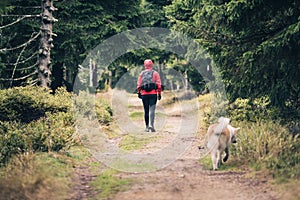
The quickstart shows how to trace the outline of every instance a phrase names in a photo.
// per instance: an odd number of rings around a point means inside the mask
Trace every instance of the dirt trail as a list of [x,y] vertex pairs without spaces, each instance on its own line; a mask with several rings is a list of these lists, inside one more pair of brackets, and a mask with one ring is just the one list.
[[126,191],[120,192],[114,197],[111,199],[118,200],[189,200],[204,200],[208,199],[212,200],[216,199],[220,199],[224,200],[228,199],[233,200],[247,200],[251,199],[264,200],[278,199],[274,191],[266,184],[266,180],[259,179],[261,180],[246,179],[244,176],[245,172],[216,171],[204,170],[198,161],[199,157],[197,146],[197,141],[195,141],[190,151],[167,167],[155,172],[132,174],[134,173],[121,173],[117,176],[121,178],[129,178],[138,181]]
[[[260,178],[258,179],[245,177],[246,172],[242,170],[240,171],[219,171],[205,170],[199,162],[201,154],[197,146],[203,143],[199,135],[190,137],[184,139],[191,141],[191,146],[180,158],[175,160],[166,167],[152,172],[136,173],[131,173],[121,172],[115,175],[121,179],[132,179],[132,183],[125,191],[121,191],[109,199],[116,200],[208,200],[213,200],[217,199],[226,200],[267,200],[280,199],[279,196],[270,185],[267,179]],[[146,145],[141,149],[135,150],[136,152],[145,153],[153,152],[164,146],[168,146],[174,135],[174,131],[178,128],[176,126],[185,116],[185,111],[173,109],[169,109],[168,113],[165,112],[163,107],[157,106],[157,112],[164,112],[164,115],[157,116],[157,122],[158,132],[154,134],[160,135],[160,139]],[[142,111],[141,102],[137,100],[129,101],[131,105],[130,112]],[[142,119],[135,119],[134,124],[143,124]],[[202,136],[206,130],[200,129]],[[76,199],[84,199],[90,195],[87,195],[82,198],[73,198]],[[166,124],[158,124],[163,120]],[[85,169],[80,171],[85,173]],[[85,188],[83,184],[80,188]],[[119,141],[120,137],[115,139]],[[88,192],[89,188],[84,191]],[[143,127],[138,131],[142,131]]]
[[[234,172],[228,171],[217,171],[205,170],[199,162],[200,154],[198,145],[204,143],[198,135],[191,138],[185,138],[191,140],[192,144],[187,152],[168,166],[157,171],[145,173],[118,173],[119,178],[127,178],[135,180],[133,185],[125,191],[117,193],[112,199],[117,200],[204,200],[227,199],[234,200],[264,200],[279,199],[277,195],[267,183],[267,180],[261,179],[253,179],[245,178],[245,171]],[[157,147],[161,147],[168,144],[173,133],[180,119],[184,118],[185,112],[191,112],[182,106],[180,110],[171,109],[169,113],[165,112],[167,120],[169,124],[163,127],[158,134],[163,137],[159,140],[154,142],[154,144],[149,144],[137,151],[144,152],[155,151]],[[143,110],[139,108],[140,102],[134,100],[130,103],[134,105],[132,111],[135,109]],[[157,112],[163,112],[163,108],[158,105]],[[157,120],[159,123],[161,117],[157,116]],[[200,129],[203,135],[205,131]],[[139,123],[143,123],[141,120]]]

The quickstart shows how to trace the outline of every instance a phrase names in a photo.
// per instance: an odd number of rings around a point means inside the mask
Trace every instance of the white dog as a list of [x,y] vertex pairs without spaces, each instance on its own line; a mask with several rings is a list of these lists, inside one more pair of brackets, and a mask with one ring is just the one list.
[[207,141],[207,146],[211,154],[212,161],[213,165],[213,170],[217,170],[218,168],[221,164],[222,163],[221,158],[223,152],[225,151],[226,155],[223,159],[224,162],[226,162],[229,156],[229,152],[228,148],[230,143],[236,143],[236,139],[235,135],[240,128],[235,128],[230,125],[229,126],[230,118],[220,117],[217,123],[210,126],[209,126],[206,137]]

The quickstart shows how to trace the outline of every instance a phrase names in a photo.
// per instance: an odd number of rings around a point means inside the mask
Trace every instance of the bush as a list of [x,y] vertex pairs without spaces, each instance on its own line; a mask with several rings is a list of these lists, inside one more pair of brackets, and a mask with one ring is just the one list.
[[72,111],[72,103],[71,99],[72,95],[62,88],[57,90],[55,95],[52,95],[49,90],[39,87],[19,87],[0,91],[0,163],[5,163],[14,155],[20,153],[31,151],[58,151],[73,144],[74,123],[74,119]]
[[72,104],[71,99],[72,95],[65,90],[66,89],[61,88],[57,90],[55,95],[52,95],[50,90],[41,87],[31,86],[25,87],[18,87],[4,90],[0,90],[0,121],[18,121],[23,123],[27,123],[34,120],[38,119],[43,116],[45,116],[46,112],[67,112],[71,110]]
[[73,134],[75,131],[74,124],[74,120],[73,116],[71,112],[66,113],[62,112],[58,112],[60,113],[55,113],[51,114],[49,113],[44,117],[27,125],[24,130],[27,134],[28,140],[30,143],[30,148],[35,151],[58,151],[66,147],[73,145]]
[[23,128],[21,124],[14,122],[11,123],[7,122],[1,122],[0,120],[0,163],[4,163],[7,162],[10,157],[16,154],[25,152],[28,148],[27,138],[25,134],[23,134]]
[[38,120],[31,122],[27,124],[23,124],[15,122],[0,122],[0,163],[6,163],[10,157],[16,154],[31,151],[59,151],[64,148],[67,148],[72,145],[76,143],[73,139],[73,135],[75,130],[74,125],[74,121],[72,113],[58,112],[60,113],[52,113],[54,114],[47,113],[45,117],[43,117]]
[[113,112],[111,106],[106,102],[102,99],[98,99],[95,106],[96,114],[97,118],[100,123],[106,125],[104,124],[108,125],[112,120]]
[[263,120],[277,119],[279,115],[278,116],[278,111],[273,107],[270,106],[270,99],[267,97],[261,97],[253,100],[247,99],[237,98],[234,102],[230,104],[227,110],[228,115],[230,116],[232,120],[243,121],[250,121],[254,122],[258,121]]
[[270,170],[274,175],[278,175],[289,178],[292,177],[300,177],[300,147],[299,138],[295,137],[287,131],[287,129],[278,123],[270,122],[262,122],[250,123],[244,122],[239,124],[241,128],[241,132],[238,135],[238,143],[235,145],[231,145],[231,151],[235,160],[244,164],[249,164],[257,169],[266,169]]
[[85,117],[89,119],[93,119],[97,118],[98,121],[103,125],[108,125],[112,120],[113,112],[111,107],[104,99],[100,98],[96,98],[94,94],[91,94],[87,92],[82,91],[81,90],[79,94],[75,99],[75,107],[74,111],[76,116],[79,117]]

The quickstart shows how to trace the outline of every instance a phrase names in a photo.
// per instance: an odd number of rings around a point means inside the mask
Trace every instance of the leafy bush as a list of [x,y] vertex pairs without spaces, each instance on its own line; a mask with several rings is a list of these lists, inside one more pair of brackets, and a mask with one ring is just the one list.
[[74,124],[74,120],[73,116],[71,112],[65,113],[61,112],[51,114],[49,113],[44,117],[27,125],[24,131],[26,132],[29,139],[28,140],[31,144],[30,148],[36,151],[58,151],[73,144],[73,134],[75,131]]
[[27,141],[27,137],[23,132],[23,128],[21,124],[14,122],[11,123],[7,122],[1,122],[0,120],[0,163],[6,162],[13,155],[27,151],[28,147]]
[[227,100],[224,99],[220,93],[209,93],[211,94],[206,94],[198,97],[199,103],[205,105],[203,109],[204,114],[203,112],[202,122],[203,122],[205,127],[207,127],[211,124],[216,122],[219,118],[221,116],[226,116],[226,110],[225,110],[228,104]]
[[279,123],[269,122],[262,122],[250,123],[244,122],[239,124],[241,128],[241,132],[238,135],[238,143],[231,146],[231,151],[235,160],[240,162],[244,164],[247,163],[253,166],[257,169],[266,169],[270,170],[275,175],[279,175],[285,177],[300,177],[300,145],[298,137],[293,137],[293,135],[288,132],[286,128],[281,126]]
[[57,90],[55,95],[52,95],[50,90],[44,88],[33,86],[29,86],[25,87],[17,87],[9,89],[4,90],[0,90],[0,121],[19,121],[23,123],[27,123],[31,121],[35,120],[43,116],[45,116],[46,112],[67,112],[71,110],[72,105],[71,98],[71,94],[66,91],[65,89],[61,88]]
[[109,124],[112,120],[113,112],[111,107],[104,99],[100,98],[96,98],[94,94],[91,94],[87,92],[81,91],[80,91],[79,95],[76,96],[75,101],[75,105],[74,112],[77,117],[88,117],[86,118],[92,119],[97,118],[97,119],[101,124],[105,125]]
[[96,102],[95,106],[96,114],[98,121],[102,124],[108,124],[112,121],[113,111],[110,105],[102,99],[100,99]]
[[270,106],[270,100],[268,97],[264,96],[264,97],[257,98],[251,101],[250,99],[245,99],[239,98],[229,105],[227,112],[231,118],[232,120],[243,121],[250,121],[255,122],[261,120],[277,119],[278,117],[278,112],[275,108]]
[[44,88],[36,87],[19,87],[0,91],[0,163],[5,163],[14,155],[20,153],[31,151],[58,151],[73,144],[74,123],[74,119],[72,111],[72,103],[71,99],[72,95],[62,88],[57,90],[55,96],[49,92],[51,91]]
[[[6,163],[13,155],[26,152],[47,151],[59,151],[72,145],[76,144],[73,135],[75,131],[75,121],[74,114],[78,114],[82,111],[84,115],[88,115],[95,113],[93,116],[98,117],[99,122],[103,124],[107,124],[111,122],[113,113],[110,105],[100,98],[94,105],[93,100],[86,95],[81,95],[86,98],[77,100],[77,113],[73,108],[72,94],[67,92],[64,88],[57,89],[55,95],[51,94],[50,90],[39,87],[18,87],[0,91],[0,163]],[[90,112],[91,108],[95,109]]]

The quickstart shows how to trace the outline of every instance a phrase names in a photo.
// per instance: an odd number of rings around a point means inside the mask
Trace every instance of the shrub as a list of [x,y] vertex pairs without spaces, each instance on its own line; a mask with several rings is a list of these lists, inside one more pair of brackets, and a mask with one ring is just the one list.
[[75,141],[73,141],[73,134],[75,130],[74,125],[74,119],[71,113],[58,112],[60,113],[52,113],[54,114],[47,113],[45,117],[43,117],[38,120],[31,122],[27,124],[23,124],[15,122],[0,122],[0,163],[4,163],[8,161],[11,156],[16,154],[21,153],[28,151],[59,151],[64,148],[68,148],[70,146],[75,144]]
[[14,155],[20,153],[31,151],[58,151],[73,144],[74,122],[73,114],[71,111],[72,103],[71,99],[72,95],[62,88],[57,90],[55,95],[52,95],[49,90],[39,87],[19,87],[0,91],[0,163],[5,163]]
[[25,134],[23,134],[23,128],[21,124],[14,122],[8,123],[10,122],[1,122],[0,120],[0,163],[4,163],[8,161],[9,158],[13,155],[27,151],[28,147],[27,138]]
[[234,101],[234,102],[230,104],[227,110],[228,115],[230,116],[232,120],[243,121],[250,121],[254,122],[258,121],[263,120],[277,119],[279,115],[277,110],[273,107],[271,107],[271,103],[269,98],[265,96],[264,97],[256,98],[252,100],[239,98]]
[[226,112],[225,108],[226,108],[228,103],[221,94],[217,93],[212,93],[201,96],[200,95],[198,99],[200,103],[205,105],[203,109],[204,113],[203,115],[202,122],[203,122],[205,127],[207,127],[211,124],[216,122],[219,118],[220,116],[224,116],[226,115],[225,111]]
[[43,116],[45,116],[46,112],[67,112],[71,110],[72,103],[71,100],[71,94],[66,91],[65,89],[61,88],[56,91],[56,95],[52,95],[50,90],[44,88],[33,86],[29,86],[25,87],[20,87],[12,88],[4,90],[0,90],[0,121],[19,121],[23,123],[27,123],[31,121],[35,120]]
[[96,114],[98,121],[102,124],[108,124],[112,121],[113,111],[110,105],[102,99],[98,99],[96,102],[95,106]]
[[87,92],[81,91],[80,91],[79,95],[76,96],[75,101],[75,105],[74,112],[77,117],[85,117],[91,119],[95,119],[96,117],[100,124],[106,125],[109,124],[112,120],[113,112],[111,107],[104,99],[100,98],[96,98],[94,94],[91,94]]
[[75,130],[74,125],[74,119],[71,112],[68,113],[60,112],[51,114],[49,113],[44,117],[27,125],[24,131],[26,132],[29,139],[28,142],[30,142],[31,148],[35,151],[58,151],[66,147],[73,145],[73,134]]

